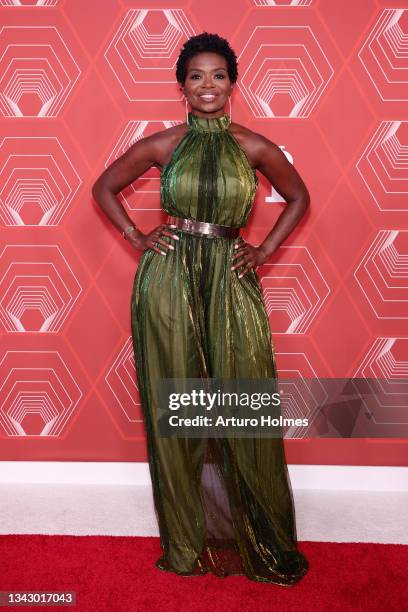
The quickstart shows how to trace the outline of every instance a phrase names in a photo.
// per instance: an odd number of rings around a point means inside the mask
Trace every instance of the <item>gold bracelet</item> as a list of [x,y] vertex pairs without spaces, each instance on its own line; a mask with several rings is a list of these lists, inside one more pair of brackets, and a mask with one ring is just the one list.
[[122,234],[125,239],[127,239],[127,236],[132,232],[137,230],[135,229],[137,229],[135,225],[130,225],[122,231]]

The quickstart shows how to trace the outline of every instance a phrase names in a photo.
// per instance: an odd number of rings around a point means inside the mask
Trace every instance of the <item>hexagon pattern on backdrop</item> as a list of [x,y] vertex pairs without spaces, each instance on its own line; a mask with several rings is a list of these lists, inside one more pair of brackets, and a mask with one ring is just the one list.
[[[0,216],[2,237],[0,252],[0,410],[1,460],[146,460],[145,434],[136,378],[130,323],[130,296],[140,254],[134,251],[94,203],[89,190],[98,174],[139,139],[185,121],[185,107],[175,79],[175,63],[184,40],[202,31],[217,32],[229,40],[239,59],[239,79],[232,97],[232,118],[275,142],[299,171],[311,194],[311,209],[277,252],[259,271],[272,332],[279,377],[408,377],[408,58],[406,52],[408,9],[398,0],[389,8],[383,0],[361,0],[349,10],[330,0],[246,0],[170,2],[117,0],[70,2],[66,0],[0,0]],[[119,194],[119,201],[144,232],[165,220],[160,208],[160,173],[153,167]],[[262,242],[286,204],[281,196],[260,173],[259,188],[245,238],[254,244]],[[378,445],[367,457],[364,445],[353,446],[357,463],[403,463],[392,440]],[[300,454],[290,445],[287,461],[333,463],[333,458],[316,441],[305,441]],[[293,415],[301,414],[301,383],[290,398]],[[336,445],[338,463],[350,463],[348,446]],[[386,405],[382,407],[381,421],[387,423]]]

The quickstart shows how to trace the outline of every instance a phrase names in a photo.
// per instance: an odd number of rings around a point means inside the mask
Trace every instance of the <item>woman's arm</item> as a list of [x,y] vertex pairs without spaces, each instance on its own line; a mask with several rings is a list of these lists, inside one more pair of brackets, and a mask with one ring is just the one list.
[[[153,139],[149,137],[140,140],[134,144],[121,156],[109,165],[92,186],[92,194],[95,200],[111,221],[122,233],[128,226],[133,224],[133,222],[116,196],[120,191],[130,184],[151,167],[155,162],[156,152]],[[141,237],[141,233],[138,229],[136,232],[132,232],[133,236],[129,235],[129,240],[138,241]]]
[[[116,196],[119,192],[143,174],[153,165],[159,163],[160,158],[171,143],[168,136],[160,132],[142,139],[134,144],[120,157],[109,165],[92,186],[92,195],[98,204],[116,227],[122,232],[133,223],[133,222]],[[151,248],[164,255],[163,251],[156,246],[157,241],[166,248],[173,248],[168,243],[160,238],[161,234],[173,236],[171,232],[164,229],[155,228],[151,233],[146,235],[137,228],[127,236],[127,240],[139,249]]]
[[[293,230],[304,214],[310,203],[310,195],[302,179],[299,174],[278,146],[263,136],[252,132],[251,137],[247,137],[245,145],[254,167],[267,177],[278,193],[286,200],[287,204],[279,216],[274,226],[258,248],[247,243],[241,245],[237,244],[232,259],[234,263],[232,269],[240,268],[240,277],[250,271],[252,267],[257,267],[266,262]],[[239,263],[235,263],[240,258]]]
[[271,256],[294,229],[310,204],[310,195],[302,179],[297,171],[277,145],[259,134],[258,145],[256,149],[256,157],[259,161],[256,167],[271,183],[278,193],[283,197],[287,204],[279,216],[274,226],[261,245],[262,250],[267,258]]

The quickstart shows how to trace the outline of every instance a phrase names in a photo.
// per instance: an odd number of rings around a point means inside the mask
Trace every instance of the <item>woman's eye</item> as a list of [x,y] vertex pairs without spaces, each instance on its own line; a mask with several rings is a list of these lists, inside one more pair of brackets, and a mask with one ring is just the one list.
[[[225,79],[225,75],[221,73],[215,75],[217,79],[218,78]],[[197,74],[194,74],[189,78],[193,79],[200,78],[201,75]]]

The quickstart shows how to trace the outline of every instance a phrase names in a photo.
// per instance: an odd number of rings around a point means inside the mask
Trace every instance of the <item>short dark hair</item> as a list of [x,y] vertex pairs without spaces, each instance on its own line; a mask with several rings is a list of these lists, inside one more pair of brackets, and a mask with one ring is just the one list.
[[207,32],[203,32],[200,34],[189,38],[184,44],[179,55],[176,66],[176,78],[178,82],[184,84],[187,72],[187,64],[188,60],[197,54],[203,52],[213,52],[223,56],[227,62],[227,69],[230,81],[235,83],[238,76],[238,64],[236,55],[226,39],[221,37],[217,34],[211,34]]

